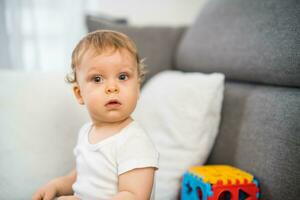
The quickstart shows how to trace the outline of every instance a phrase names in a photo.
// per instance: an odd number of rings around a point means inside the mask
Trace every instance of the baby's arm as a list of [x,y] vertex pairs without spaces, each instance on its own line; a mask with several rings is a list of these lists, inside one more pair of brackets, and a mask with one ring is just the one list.
[[149,200],[151,195],[154,180],[154,176],[155,168],[151,167],[146,167],[148,168],[142,168],[134,169],[125,173],[121,174],[119,177],[119,190],[118,194],[111,200]]
[[69,175],[64,176],[54,179],[41,188],[33,195],[32,200],[50,200],[55,198],[56,197],[66,195],[72,195],[73,193],[72,186],[76,179],[77,174],[75,169],[68,174]]

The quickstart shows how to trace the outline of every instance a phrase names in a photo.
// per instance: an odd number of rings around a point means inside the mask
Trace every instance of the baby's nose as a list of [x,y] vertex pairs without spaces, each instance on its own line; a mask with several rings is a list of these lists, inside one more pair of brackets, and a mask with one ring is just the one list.
[[107,87],[105,91],[107,95],[108,94],[115,93],[119,93],[119,91],[118,87],[114,86],[111,86]]

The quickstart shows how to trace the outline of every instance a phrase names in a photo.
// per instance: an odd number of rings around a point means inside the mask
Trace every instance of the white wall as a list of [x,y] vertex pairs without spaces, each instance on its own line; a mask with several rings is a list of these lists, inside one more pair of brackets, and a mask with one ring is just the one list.
[[140,25],[173,25],[173,26],[189,24],[193,22],[199,11],[200,11],[206,0],[88,0],[87,3],[86,8],[88,12],[106,14],[111,16],[124,17],[128,19],[131,24]]

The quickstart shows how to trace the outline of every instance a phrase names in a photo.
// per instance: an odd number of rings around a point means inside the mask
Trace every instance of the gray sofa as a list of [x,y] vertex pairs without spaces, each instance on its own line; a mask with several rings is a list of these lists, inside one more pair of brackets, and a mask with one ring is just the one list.
[[278,200],[295,200],[300,198],[300,53],[300,2],[296,0],[251,0],[209,0],[204,7],[193,24],[189,27],[138,27],[127,25],[122,25],[102,20],[89,16],[86,21],[89,32],[99,29],[114,29],[125,33],[135,40],[142,57],[146,57],[149,73],[147,79],[159,72],[168,69],[202,73],[221,72],[226,75],[226,81],[221,125],[219,134],[207,164],[228,164],[238,167],[254,174],[260,181],[261,199]]

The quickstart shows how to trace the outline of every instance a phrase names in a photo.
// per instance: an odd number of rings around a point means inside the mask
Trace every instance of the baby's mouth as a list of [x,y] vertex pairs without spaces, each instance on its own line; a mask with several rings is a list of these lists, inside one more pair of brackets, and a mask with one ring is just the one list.
[[107,107],[113,108],[114,107],[119,107],[121,104],[121,102],[116,99],[113,99],[109,101],[104,105]]

